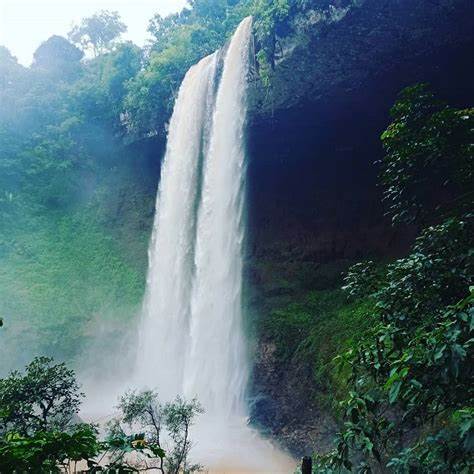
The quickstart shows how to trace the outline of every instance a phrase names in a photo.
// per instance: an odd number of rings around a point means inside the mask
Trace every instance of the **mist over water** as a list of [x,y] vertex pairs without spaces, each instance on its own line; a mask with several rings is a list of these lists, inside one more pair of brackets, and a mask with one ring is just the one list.
[[248,426],[248,408],[246,393],[249,375],[249,364],[243,324],[242,297],[242,282],[245,229],[245,155],[244,132],[246,113],[246,95],[252,22],[251,18],[245,18],[238,27],[226,50],[206,57],[188,71],[179,90],[170,124],[167,145],[157,197],[155,218],[149,250],[149,265],[146,290],[139,330],[138,352],[132,378],[128,384],[140,389],[151,388],[158,391],[161,400],[167,401],[181,395],[188,399],[196,398],[203,406],[205,414],[200,416],[191,433],[194,446],[191,452],[192,461],[202,464],[212,472],[292,472],[292,461]]

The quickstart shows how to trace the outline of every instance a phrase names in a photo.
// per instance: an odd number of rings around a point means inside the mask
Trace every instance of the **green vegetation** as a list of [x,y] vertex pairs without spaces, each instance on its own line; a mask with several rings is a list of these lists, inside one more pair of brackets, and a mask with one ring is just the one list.
[[0,468],[4,473],[23,472],[53,473],[68,472],[74,472],[78,461],[89,461],[100,453],[101,446],[97,440],[97,431],[92,425],[80,424],[70,428],[69,432],[55,431],[37,432],[30,436],[23,436],[16,433],[7,433],[0,441]]
[[382,171],[381,180],[384,187],[384,195],[389,214],[392,218],[394,223],[415,221],[420,224],[435,222],[442,215],[448,215],[463,209],[469,210],[473,199],[474,164],[472,159],[473,147],[473,119],[472,109],[457,110],[436,99],[426,83],[407,88],[401,93],[400,99],[392,109],[393,122],[382,135],[382,141],[387,153],[382,163]]
[[[473,174],[472,124],[474,110],[457,110],[437,100],[427,85],[421,84],[403,90],[392,110],[393,121],[381,137],[387,153],[381,164],[381,179],[388,213],[394,224],[415,224],[420,230],[409,254],[393,262],[341,262],[339,268],[345,277],[334,277],[330,266],[295,270],[287,263],[282,282],[269,277],[277,286],[278,292],[264,286],[267,296],[259,331],[276,345],[279,361],[289,367],[311,365],[316,389],[314,403],[331,410],[341,429],[332,452],[316,455],[314,473],[370,472],[421,473],[443,472],[466,473],[471,471],[474,435],[472,362],[473,358],[474,300],[473,274],[474,270],[472,196]],[[275,271],[269,267],[262,277]]]
[[75,422],[74,418],[78,411],[83,396],[76,381],[74,372],[62,364],[54,364],[52,359],[44,357],[37,357],[27,366],[24,374],[14,370],[6,379],[0,379],[0,470],[5,473],[14,472],[62,472],[60,466],[68,472],[70,463],[96,456],[100,451],[97,439],[97,432],[94,426]]
[[125,32],[127,28],[125,24],[121,22],[117,12],[102,11],[89,18],[83,19],[80,25],[74,26],[68,36],[71,41],[79,46],[84,50],[92,50],[94,57],[111,49],[115,40],[117,40],[121,34]]
[[[140,472],[156,470],[164,474],[190,473],[199,470],[200,466],[188,464],[188,458],[191,447],[189,431],[195,419],[203,411],[196,400],[188,402],[180,398],[162,405],[156,393],[151,391],[126,393],[121,399],[119,405],[122,415],[109,423],[109,431],[105,441],[99,441],[97,426],[79,422],[77,415],[83,397],[73,371],[67,368],[65,364],[55,364],[51,358],[37,357],[26,368],[24,374],[14,370],[6,379],[0,379],[0,469],[2,473],[24,472],[65,473],[78,472],[78,462],[87,463],[87,472]],[[163,433],[165,429],[171,442],[162,443]],[[123,428],[123,424],[128,425],[128,435]],[[143,431],[137,434],[132,431],[138,429]]]
[[[472,248],[473,215],[465,212],[467,206],[466,191],[472,188],[472,125],[473,109],[458,111],[436,101],[425,84],[404,90],[392,112],[394,120],[382,137],[388,154],[383,162],[382,181],[394,222],[407,220],[428,221],[434,224],[423,230],[407,256],[378,269],[371,261],[360,263],[349,268],[344,288],[352,299],[372,302],[371,311],[364,316],[372,322],[365,335],[335,359],[347,377],[348,395],[339,403],[343,414],[343,428],[337,439],[335,451],[317,457],[316,472],[443,472],[468,473],[473,467],[472,455],[474,435],[472,362],[473,358],[474,298],[472,279],[474,272],[474,256]],[[454,198],[446,201],[438,186],[442,175]],[[432,185],[437,192],[428,192]]]
[[293,302],[282,308],[273,310],[269,316],[262,321],[261,330],[276,343],[279,355],[283,360],[294,357],[307,361],[311,360],[314,366],[315,376],[319,379],[333,355],[350,344],[355,333],[368,327],[371,323],[366,317],[366,312],[371,303],[367,301],[358,301],[348,305],[341,290],[337,289],[325,290],[310,291],[299,297],[297,302]]
[[[19,361],[25,363],[31,354],[44,352],[44,347],[49,346],[59,358],[72,359],[81,352],[92,328],[97,314],[105,321],[115,319],[115,325],[131,317],[138,308],[142,297],[143,273],[130,264],[111,235],[95,221],[97,215],[83,211],[76,214],[49,214],[47,218],[32,219],[29,215],[24,218],[29,220],[21,227],[17,224],[15,231],[3,238],[5,251],[0,269],[0,312],[9,318],[5,330],[6,341],[1,345],[5,353],[4,362],[9,363],[8,354],[16,356],[15,345],[21,340],[28,345],[28,350]],[[28,329],[29,334],[22,334]]]
[[[198,415],[203,413],[203,409],[196,400],[186,401],[178,396],[174,401],[164,404],[159,401],[158,394],[153,391],[147,390],[139,393],[135,392],[126,393],[120,400],[119,407],[121,414],[109,423],[108,438],[108,443],[118,450],[113,459],[113,465],[122,465],[127,462],[127,454],[133,451],[139,455],[138,459],[133,462],[138,469],[143,468],[147,470],[148,462],[152,462],[156,469],[163,473],[177,474],[181,472],[190,473],[202,470],[201,466],[196,464],[188,464],[188,458],[192,443],[190,439],[190,429]],[[139,435],[126,435],[124,425],[134,430],[138,429],[142,431]],[[165,444],[168,450],[163,449]]]
[[[126,28],[115,12],[101,12],[73,27],[68,39],[53,35],[37,48],[31,68],[22,67],[5,47],[0,46],[0,313],[2,370],[26,364],[32,355],[47,354],[74,362],[93,337],[96,320],[107,321],[110,328],[104,339],[113,342],[139,308],[145,284],[146,251],[154,205],[154,190],[134,188],[128,181],[140,154],[130,144],[138,140],[163,137],[177,90],[186,70],[202,57],[223,46],[239,22],[247,15],[254,15],[255,63],[252,70],[265,88],[271,89],[275,68],[283,52],[279,40],[294,31],[297,17],[312,8],[330,23],[337,11],[330,0],[194,0],[182,12],[163,18],[155,15],[148,26],[153,39],[143,50],[119,37]],[[279,362],[311,364],[315,385],[322,394],[315,403],[325,403],[342,425],[333,452],[316,456],[315,472],[470,473],[474,467],[473,348],[474,309],[473,280],[473,109],[455,109],[437,99],[426,84],[404,89],[392,110],[393,121],[381,137],[387,154],[380,164],[385,205],[394,225],[413,224],[420,232],[409,254],[393,262],[336,262],[316,268],[291,261],[282,264],[287,272],[275,272],[274,261],[254,262],[270,284],[264,288],[263,316],[257,330],[276,345]],[[127,457],[131,452],[169,472],[196,470],[185,463],[189,448],[188,429],[201,409],[195,401],[178,400],[163,406],[153,392],[126,394],[120,403],[121,414],[104,442],[99,440],[95,426],[73,423],[82,398],[73,371],[42,356],[28,365],[25,373],[14,372],[0,380],[0,471],[52,472],[75,461],[88,460],[90,472],[96,472],[98,457],[111,452],[111,467],[130,473]],[[174,444],[167,450],[161,445],[160,430],[166,428]],[[335,2],[343,11],[357,0]],[[138,424],[142,433],[133,433],[129,426]]]
[[7,378],[0,380],[1,431],[14,431],[22,435],[26,435],[40,431],[56,429],[64,429],[71,421],[79,406],[83,394],[79,392],[74,373],[63,364],[54,365],[51,359],[44,357],[37,357],[26,368],[24,376],[17,371],[12,371]]

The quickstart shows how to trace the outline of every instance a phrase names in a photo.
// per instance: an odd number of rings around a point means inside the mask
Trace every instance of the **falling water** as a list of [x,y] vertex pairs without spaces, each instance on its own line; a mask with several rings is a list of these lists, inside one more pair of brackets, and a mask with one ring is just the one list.
[[[197,461],[209,466],[252,467],[250,451],[254,449],[257,457],[278,457],[258,435],[247,427],[248,410],[245,401],[245,393],[249,372],[243,328],[242,301],[242,269],[243,265],[245,173],[244,130],[246,111],[246,92],[251,32],[251,18],[246,18],[237,28],[224,55],[221,76],[218,80],[220,52],[205,58],[189,70],[180,88],[170,125],[168,140],[157,199],[155,220],[149,254],[149,270],[140,335],[139,354],[136,373],[139,386],[156,388],[163,399],[170,399],[179,394],[189,399],[196,397],[203,406],[206,412],[195,431]],[[245,459],[238,455],[237,447],[243,449],[247,445]],[[274,464],[270,471],[280,472]]]
[[220,416],[246,415],[244,395],[248,372],[242,328],[242,278],[244,175],[243,131],[245,118],[245,95],[251,27],[251,18],[241,23],[234,35],[225,54],[222,74],[215,101],[213,97],[218,54],[208,56],[190,69],[181,85],[170,125],[168,140],[157,200],[155,221],[149,255],[150,262],[141,333],[137,373],[140,383],[158,387],[163,397],[169,397],[180,394],[198,398],[208,412]]
[[198,213],[195,260],[195,273],[191,306],[190,345],[185,367],[184,390],[188,396],[198,396],[205,409],[222,418],[237,415],[245,416],[244,392],[247,380],[247,365],[242,325],[242,261],[244,230],[243,220],[244,190],[244,164],[243,133],[245,117],[245,94],[248,64],[248,49],[252,22],[247,18],[238,28],[229,46],[224,62],[224,67],[218,90],[212,124],[209,148],[204,166],[202,197]]
[[212,89],[216,67],[216,54],[202,60],[188,71],[179,91],[170,125],[166,152],[162,168],[157,198],[155,219],[149,253],[149,268],[142,323],[140,330],[140,347],[137,368],[137,383],[146,386],[159,387],[161,396],[169,399],[182,391],[185,348],[187,344],[195,235],[196,207],[200,179],[199,175],[203,136],[210,105],[210,93]]

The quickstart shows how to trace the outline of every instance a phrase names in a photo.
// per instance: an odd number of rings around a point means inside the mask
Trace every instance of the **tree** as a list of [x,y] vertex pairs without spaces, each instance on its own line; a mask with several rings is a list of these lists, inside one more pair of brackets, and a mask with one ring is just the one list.
[[74,26],[68,35],[69,39],[75,44],[79,45],[84,50],[91,50],[95,57],[111,49],[114,43],[127,29],[126,25],[121,22],[118,12],[114,12],[103,10],[90,17],[83,19],[79,25]]
[[[0,45],[0,101],[1,105],[0,110],[0,124],[2,125],[18,112],[18,102],[28,84],[28,70],[19,64],[16,57],[14,57],[6,47]],[[4,149],[1,145],[0,149]]]
[[[158,52],[166,48],[173,34],[181,25],[185,24],[187,17],[182,13],[176,13],[165,17],[158,14],[156,14],[150,19],[147,30],[153,36],[152,45],[153,51]],[[184,11],[189,13],[189,9]]]
[[170,437],[174,444],[167,457],[167,465],[169,474],[178,474],[182,471],[188,473],[200,470],[200,465],[187,465],[189,454],[192,444],[189,438],[189,431],[196,415],[202,413],[202,409],[198,402],[194,400],[187,402],[178,396],[174,401],[165,405],[164,410],[165,423]]
[[[141,470],[156,469],[163,473],[176,474],[181,472],[190,473],[199,470],[200,466],[196,465],[188,465],[188,456],[192,445],[190,439],[190,428],[194,422],[196,416],[204,411],[196,400],[188,402],[179,397],[172,402],[164,404],[160,402],[157,393],[150,390],[140,392],[128,392],[121,399],[118,407],[122,414],[109,424],[108,445],[118,453],[110,467],[128,466],[127,454],[133,451],[139,454],[135,466]],[[124,424],[130,429],[139,430],[138,434],[127,435]]]
[[69,76],[78,70],[80,61],[84,55],[82,51],[72,44],[66,39],[60,36],[54,35],[40,45],[36,50],[34,54],[32,67],[42,69],[51,72],[65,74]]
[[468,209],[472,205],[473,193],[472,184],[474,177],[474,167],[472,158],[474,109],[456,109],[436,99],[428,84],[419,84],[402,90],[391,112],[393,121],[381,137],[387,155],[382,161],[381,181],[384,188],[384,200],[387,206],[387,214],[391,216],[394,223],[411,222],[428,223],[438,219],[440,215],[445,215]]
[[110,103],[109,109],[115,119],[119,117],[123,104],[123,100],[127,92],[126,87],[128,81],[133,79],[140,70],[142,59],[142,53],[140,49],[131,42],[126,42],[117,46],[115,50],[103,58],[102,72],[102,87],[107,94]]
[[19,75],[24,72],[24,68],[18,63],[17,58],[13,56],[9,50],[5,46],[0,46],[0,93],[2,93],[17,80]]
[[[438,102],[424,84],[406,89],[393,109],[394,121],[382,136],[388,154],[383,165],[382,182],[394,221],[429,220],[435,224],[425,228],[416,240],[409,254],[379,269],[371,262],[363,262],[352,266],[345,279],[345,289],[353,299],[372,301],[373,313],[365,316],[374,322],[369,331],[349,350],[337,357],[341,369],[350,374],[347,381],[347,398],[341,402],[344,423],[331,454],[316,457],[317,472],[331,473],[351,471],[366,473],[376,472],[417,473],[471,472],[474,467],[472,452],[474,448],[474,373],[472,363],[474,359],[474,289],[471,285],[474,272],[474,255],[472,251],[472,236],[474,232],[474,216],[461,205],[467,190],[472,189],[472,165],[468,160],[471,112],[452,109]],[[451,187],[453,200],[444,206],[430,190],[439,192],[440,180],[445,180]]]
[[53,430],[64,430],[71,424],[73,417],[78,411],[83,395],[80,391],[73,370],[68,369],[64,363],[54,364],[53,359],[46,357],[37,357],[27,366],[24,374],[14,370],[5,379],[0,379],[0,427],[3,432],[10,431],[16,432],[23,436],[32,435],[40,431]]

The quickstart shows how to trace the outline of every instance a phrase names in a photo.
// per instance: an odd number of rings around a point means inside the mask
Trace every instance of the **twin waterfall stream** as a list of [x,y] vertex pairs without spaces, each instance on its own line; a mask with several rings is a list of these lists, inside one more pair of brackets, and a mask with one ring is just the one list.
[[203,59],[189,70],[180,88],[170,125],[167,145],[158,193],[153,234],[149,252],[150,262],[139,348],[140,360],[137,370],[140,384],[158,386],[160,395],[168,399],[180,393],[187,398],[196,397],[208,413],[223,420],[233,417],[247,418],[244,398],[248,375],[248,365],[242,325],[242,263],[244,228],[243,218],[245,170],[243,136],[245,117],[245,95],[252,19],[248,18],[241,23],[230,43],[225,55],[221,79],[217,80],[219,54],[215,53]]
[[[196,398],[205,410],[191,430],[191,461],[203,465],[206,472],[218,473],[279,472],[293,472],[294,465],[290,459],[248,425],[249,410],[246,394],[250,370],[247,343],[244,331],[242,303],[242,282],[245,229],[245,154],[244,131],[246,115],[246,96],[252,29],[252,20],[249,16],[241,22],[227,47],[203,59],[188,71],[180,87],[169,126],[167,146],[157,196],[155,218],[149,250],[149,265],[146,291],[140,323],[137,361],[133,377],[126,382],[139,390],[147,388],[156,390],[163,402],[172,400],[178,395],[188,400]],[[104,399],[103,391],[96,400]]]

